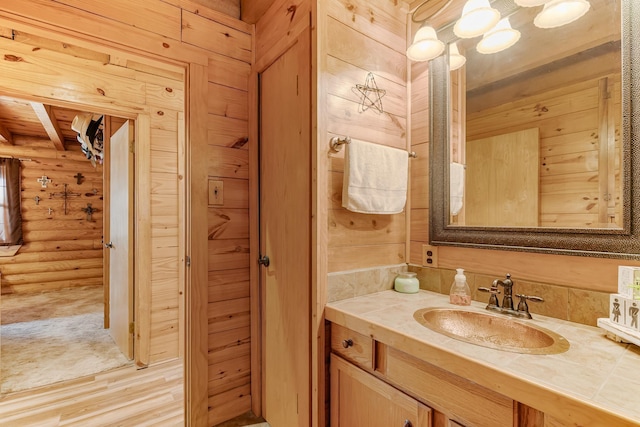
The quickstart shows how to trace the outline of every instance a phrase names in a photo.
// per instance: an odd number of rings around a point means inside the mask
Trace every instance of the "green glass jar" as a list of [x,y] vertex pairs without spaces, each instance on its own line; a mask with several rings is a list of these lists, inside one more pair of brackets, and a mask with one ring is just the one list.
[[419,289],[419,281],[415,272],[400,272],[396,277],[394,281],[394,289],[399,292],[404,293],[417,293]]

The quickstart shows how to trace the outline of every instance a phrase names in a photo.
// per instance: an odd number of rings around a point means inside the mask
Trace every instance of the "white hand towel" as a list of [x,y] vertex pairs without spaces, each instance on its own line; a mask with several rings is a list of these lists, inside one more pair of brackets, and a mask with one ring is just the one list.
[[395,214],[403,211],[406,201],[408,177],[408,155],[407,151],[372,143],[351,139],[351,143],[346,145],[342,202],[342,206],[353,212],[373,214]]
[[464,186],[464,174],[465,170],[464,165],[453,162],[450,165],[450,207],[451,215],[458,215],[463,206]]

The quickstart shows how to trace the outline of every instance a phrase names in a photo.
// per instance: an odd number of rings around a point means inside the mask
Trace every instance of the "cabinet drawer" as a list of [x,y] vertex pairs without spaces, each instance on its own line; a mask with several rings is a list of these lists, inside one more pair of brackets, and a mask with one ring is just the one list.
[[332,351],[353,362],[367,369],[373,369],[374,351],[374,342],[372,338],[351,330],[342,326],[333,323],[331,326],[331,345]]
[[433,408],[466,425],[489,427],[498,426],[513,426],[513,401],[505,396],[481,386],[466,379],[450,373],[435,366],[393,348],[387,347],[387,354],[386,377],[391,383],[396,384],[422,399]]

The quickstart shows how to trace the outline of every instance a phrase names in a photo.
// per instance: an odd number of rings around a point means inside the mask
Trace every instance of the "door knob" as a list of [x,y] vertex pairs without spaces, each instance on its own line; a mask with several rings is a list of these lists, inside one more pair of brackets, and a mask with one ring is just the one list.
[[270,265],[270,261],[268,256],[264,255],[264,256],[259,257],[258,262],[260,265],[265,265],[263,266],[267,267]]
[[114,247],[112,242],[107,242],[109,243],[105,243],[104,246],[106,248],[112,248]]

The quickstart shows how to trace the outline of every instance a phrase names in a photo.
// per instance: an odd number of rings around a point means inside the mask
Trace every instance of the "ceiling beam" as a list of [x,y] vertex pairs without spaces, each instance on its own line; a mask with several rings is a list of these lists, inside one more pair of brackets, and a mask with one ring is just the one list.
[[57,120],[53,114],[51,106],[36,102],[31,102],[31,105],[34,111],[49,137],[58,151],[65,151],[64,143],[64,139]]
[[5,126],[0,123],[0,142],[5,143],[9,143],[7,144],[13,145],[13,137],[11,133]]

